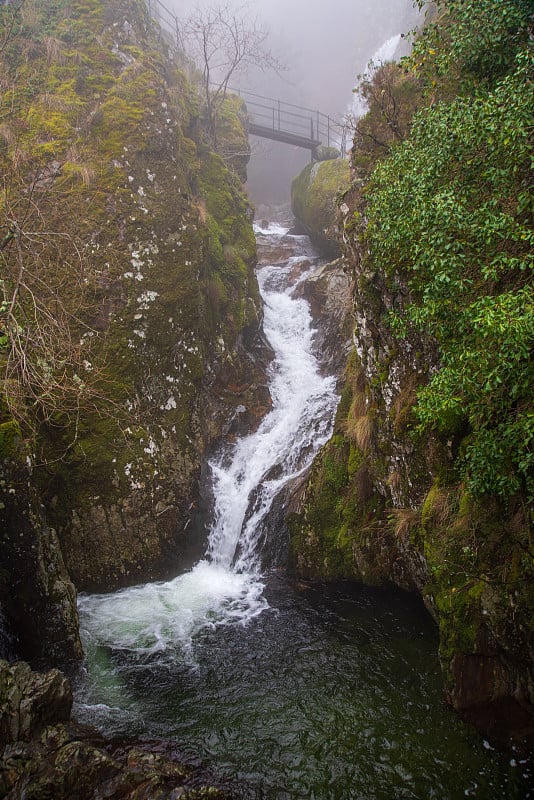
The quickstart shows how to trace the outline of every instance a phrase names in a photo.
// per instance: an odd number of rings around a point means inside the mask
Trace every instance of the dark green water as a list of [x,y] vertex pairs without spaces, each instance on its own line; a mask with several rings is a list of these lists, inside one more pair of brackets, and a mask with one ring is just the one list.
[[514,754],[500,755],[445,707],[436,650],[437,635],[422,606],[404,594],[363,589],[294,587],[276,574],[267,580],[265,593],[271,608],[245,624],[216,625],[199,631],[188,646],[150,654],[89,644],[88,672],[78,686],[78,715],[115,733],[153,735],[174,738],[191,751],[201,753],[224,774],[242,781],[248,787],[246,797],[270,800],[401,800],[406,798],[452,800],[468,797],[484,800],[530,798],[531,767]]

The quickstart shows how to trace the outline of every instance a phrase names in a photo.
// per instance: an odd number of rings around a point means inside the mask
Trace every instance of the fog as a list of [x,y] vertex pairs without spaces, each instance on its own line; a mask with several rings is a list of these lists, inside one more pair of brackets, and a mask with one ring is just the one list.
[[[247,13],[256,17],[270,29],[268,47],[286,66],[280,73],[251,70],[237,74],[231,83],[242,89],[319,110],[337,119],[341,119],[350,107],[358,75],[364,72],[369,60],[385,41],[396,35],[407,32],[417,24],[418,13],[410,0],[315,0],[257,0],[249,4]],[[291,179],[311,159],[308,151],[251,137],[254,155],[249,166],[249,191],[255,203],[282,203],[288,200]],[[184,17],[194,9],[223,4],[215,0],[163,0],[180,17]],[[238,9],[243,7],[241,0],[229,0],[229,5]]]

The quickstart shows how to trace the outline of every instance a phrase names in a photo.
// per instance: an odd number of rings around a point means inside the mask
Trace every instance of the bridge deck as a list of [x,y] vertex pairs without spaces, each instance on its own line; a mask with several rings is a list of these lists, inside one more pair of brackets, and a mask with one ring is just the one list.
[[307,149],[314,151],[321,143],[321,140],[309,138],[301,135],[260,125],[249,120],[248,129],[249,133],[253,135],[277,141]]

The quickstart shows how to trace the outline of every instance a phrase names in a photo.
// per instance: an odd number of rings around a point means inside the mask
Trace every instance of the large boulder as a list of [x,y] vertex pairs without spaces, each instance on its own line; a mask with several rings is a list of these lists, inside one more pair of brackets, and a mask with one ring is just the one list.
[[56,669],[43,673],[33,672],[26,662],[9,663],[0,660],[0,797],[10,800],[39,800],[44,797],[59,800],[93,800],[97,797],[112,800],[203,800],[228,800],[242,796],[235,787],[220,781],[195,758],[182,754],[175,743],[158,740],[108,740],[95,729],[78,725],[70,720],[72,693],[68,679]]
[[298,223],[302,225],[319,251],[325,256],[335,258],[340,254],[339,236],[336,224],[336,198],[350,187],[350,172],[349,161],[342,159],[330,159],[308,165],[292,182],[291,191],[291,203],[293,212]]

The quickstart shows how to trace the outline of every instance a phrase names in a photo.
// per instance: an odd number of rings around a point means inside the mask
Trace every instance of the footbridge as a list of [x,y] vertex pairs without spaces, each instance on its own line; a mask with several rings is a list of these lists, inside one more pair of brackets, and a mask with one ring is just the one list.
[[246,105],[248,120],[248,129],[250,134],[256,136],[307,149],[314,153],[320,145],[334,146],[338,149],[345,151],[345,127],[327,115],[312,109],[238,89],[233,88],[228,91],[240,96]]

